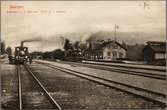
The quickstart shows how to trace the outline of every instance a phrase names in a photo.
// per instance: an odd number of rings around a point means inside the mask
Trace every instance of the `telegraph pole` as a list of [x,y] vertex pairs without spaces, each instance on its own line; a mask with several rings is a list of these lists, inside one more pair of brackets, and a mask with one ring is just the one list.
[[115,24],[114,29],[114,40],[116,41],[117,40],[116,37],[117,37],[116,34],[117,29],[119,29],[119,26]]

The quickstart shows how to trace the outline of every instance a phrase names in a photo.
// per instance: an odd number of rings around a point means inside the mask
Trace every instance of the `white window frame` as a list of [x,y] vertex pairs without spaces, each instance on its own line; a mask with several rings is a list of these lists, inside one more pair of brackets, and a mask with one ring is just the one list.
[[155,59],[165,59],[165,55],[167,54],[163,53],[155,53]]

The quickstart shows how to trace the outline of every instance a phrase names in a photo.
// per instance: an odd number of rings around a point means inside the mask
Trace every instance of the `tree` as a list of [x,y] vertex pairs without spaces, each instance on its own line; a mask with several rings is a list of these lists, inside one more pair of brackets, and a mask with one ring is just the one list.
[[70,40],[69,39],[65,39],[64,49],[67,50],[69,49],[70,45]]
[[6,43],[2,42],[0,44],[1,49],[0,53],[3,55],[5,52],[5,44]]
[[43,58],[46,59],[51,59],[52,57],[52,52],[48,51],[46,53],[45,51],[42,55]]
[[52,54],[55,59],[64,59],[64,51],[63,51],[60,49],[55,49],[52,53],[54,54]]
[[9,56],[13,55],[12,54],[12,50],[10,46],[8,46],[6,50],[6,52],[8,55]]
[[79,48],[79,41],[76,41],[74,44],[74,47],[77,51]]

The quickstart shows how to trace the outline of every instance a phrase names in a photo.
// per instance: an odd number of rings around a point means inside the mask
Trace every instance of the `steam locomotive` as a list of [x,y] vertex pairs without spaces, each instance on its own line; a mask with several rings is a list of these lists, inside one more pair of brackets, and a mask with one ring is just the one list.
[[9,58],[9,62],[11,63],[18,64],[23,64],[27,62],[32,63],[32,59],[30,53],[29,55],[28,47],[23,46],[23,42],[21,42],[21,46],[15,47],[14,57],[10,56]]

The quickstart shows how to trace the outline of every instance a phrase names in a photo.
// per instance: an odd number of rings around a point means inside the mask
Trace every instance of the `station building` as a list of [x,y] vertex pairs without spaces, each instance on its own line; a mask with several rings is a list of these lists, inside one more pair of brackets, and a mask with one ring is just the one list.
[[148,64],[165,65],[166,63],[166,43],[164,42],[159,42],[155,41],[157,42],[153,41],[148,41],[146,46],[145,46],[143,50],[144,56],[144,60],[147,61]]
[[118,42],[114,40],[115,41],[110,41],[104,42],[100,44],[95,44],[96,46],[92,48],[85,51],[84,54],[84,58],[90,60],[100,60],[111,61],[115,61],[121,59],[125,59],[126,55],[126,51],[127,51],[125,47],[124,47]]

